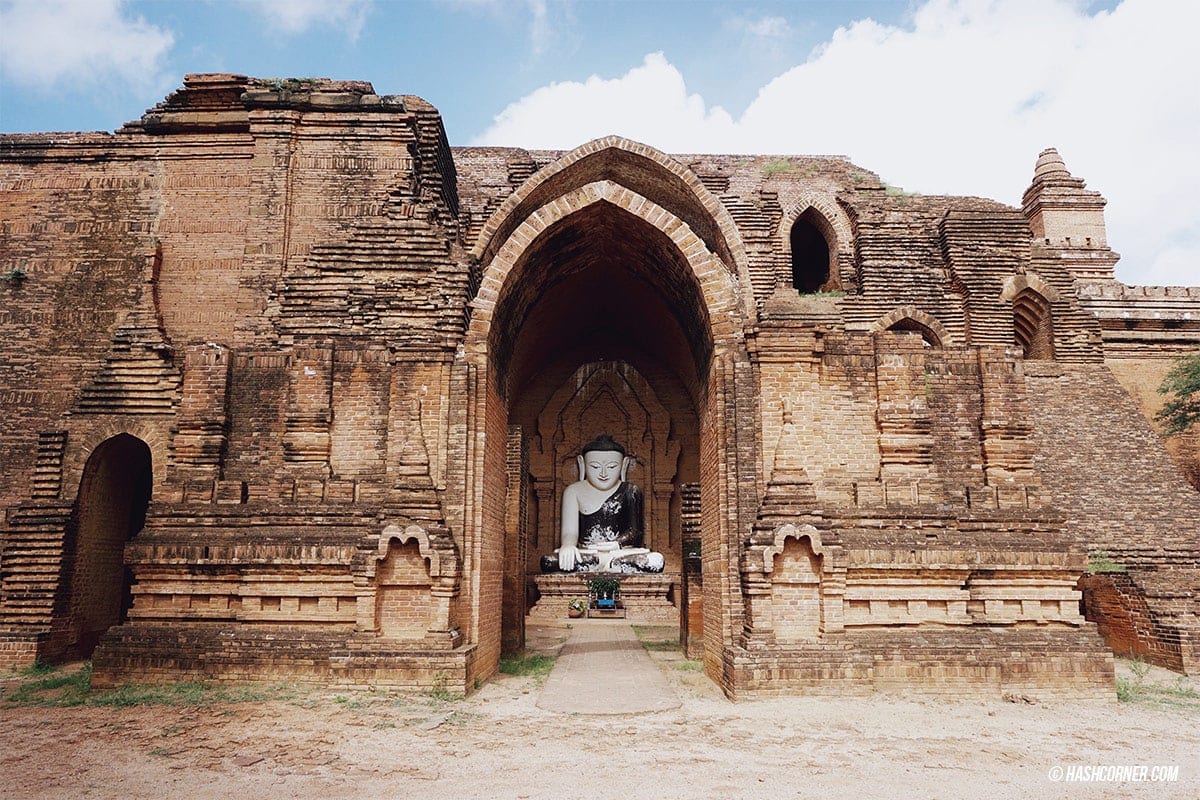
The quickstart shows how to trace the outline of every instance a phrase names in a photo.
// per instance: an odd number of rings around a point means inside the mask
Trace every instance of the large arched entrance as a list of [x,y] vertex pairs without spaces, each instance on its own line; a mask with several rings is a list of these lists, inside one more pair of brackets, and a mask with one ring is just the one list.
[[91,454],[84,467],[71,524],[66,535],[59,593],[50,638],[40,658],[47,661],[63,661],[90,657],[103,633],[126,618],[131,602],[131,576],[124,564],[124,546],[144,525],[152,488],[152,461],[150,449],[141,439],[128,434],[119,434],[101,443]]
[[[630,478],[641,485],[647,500],[647,545],[666,556],[667,573],[680,580],[687,551],[699,549],[703,563],[703,651],[709,675],[719,679],[722,653],[740,622],[736,529],[748,529],[757,495],[758,451],[755,429],[757,393],[742,337],[746,312],[739,286],[748,286],[733,223],[688,170],[646,147],[611,138],[586,145],[530,179],[487,224],[476,251],[484,269],[467,339],[466,357],[475,374],[468,443],[470,472],[466,521],[468,560],[476,557],[473,610],[480,674],[487,674],[490,659],[520,639],[518,610],[524,612],[523,588],[540,555],[555,548],[561,491],[575,476],[574,457],[580,444],[599,433],[610,433],[637,455],[639,470]],[[699,499],[698,525],[684,524]]]

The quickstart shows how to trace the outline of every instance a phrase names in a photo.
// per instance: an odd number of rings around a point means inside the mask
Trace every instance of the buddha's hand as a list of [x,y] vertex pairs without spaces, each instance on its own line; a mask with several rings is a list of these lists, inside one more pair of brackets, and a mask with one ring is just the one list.
[[568,547],[564,546],[559,548],[558,555],[559,568],[564,571],[574,571],[579,560],[579,550],[575,547]]

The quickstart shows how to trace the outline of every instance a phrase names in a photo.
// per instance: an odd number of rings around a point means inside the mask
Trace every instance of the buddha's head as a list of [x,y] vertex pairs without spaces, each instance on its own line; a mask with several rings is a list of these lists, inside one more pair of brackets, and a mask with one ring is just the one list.
[[624,479],[629,465],[632,459],[626,455],[624,448],[609,436],[603,434],[583,447],[578,460],[581,480],[585,480],[596,489],[606,491],[613,488]]

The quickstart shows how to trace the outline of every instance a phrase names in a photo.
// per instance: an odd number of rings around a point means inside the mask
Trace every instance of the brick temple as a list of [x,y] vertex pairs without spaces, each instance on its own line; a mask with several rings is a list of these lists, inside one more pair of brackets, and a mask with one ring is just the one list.
[[559,619],[587,587],[579,575],[540,575],[538,559],[558,546],[559,507],[581,443],[607,432],[638,458],[630,478],[644,490],[647,546],[666,555],[664,573],[623,579],[630,619],[679,625],[684,648],[729,695],[869,691],[1112,693],[1114,650],[1192,674],[1200,669],[1200,495],[1183,476],[1196,468],[1195,438],[1164,443],[1151,423],[1161,379],[1177,357],[1200,348],[1200,289],[1131,287],[1115,281],[1101,198],[1050,149],[1037,156],[1020,209],[981,198],[908,195],[841,156],[672,155],[614,136],[566,152],[449,145],[437,109],[416,96],[378,96],[369,83],[202,74],[116,133],[0,135],[0,622],[0,668],[92,657],[96,684],[188,678],[302,680],[470,691],[496,672],[501,654],[521,650],[527,620]]

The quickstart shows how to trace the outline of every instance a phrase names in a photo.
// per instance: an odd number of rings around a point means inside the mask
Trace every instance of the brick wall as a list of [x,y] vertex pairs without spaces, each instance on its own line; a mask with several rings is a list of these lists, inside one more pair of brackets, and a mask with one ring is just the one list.
[[[1155,624],[1146,630],[1175,630],[1176,642],[1184,641],[1183,661],[1191,671],[1196,659],[1193,640],[1196,589],[1200,587],[1200,549],[1194,533],[1200,528],[1200,495],[1186,483],[1135,402],[1103,365],[1070,367],[1057,364],[1029,377],[1029,401],[1038,451],[1037,463],[1052,502],[1067,514],[1066,530],[1085,550],[1103,554],[1125,570],[1132,585],[1126,592],[1142,595]],[[1153,637],[1144,644],[1147,653],[1154,653],[1158,647]]]
[[50,661],[89,657],[101,635],[122,620],[131,602],[124,561],[124,545],[141,527],[145,518],[152,480],[149,450],[143,442],[126,434],[106,441],[94,452],[85,468],[78,495],[72,527],[68,529],[64,550],[62,577],[64,591],[59,606],[60,612],[51,627],[51,638],[42,648],[42,656]]
[[408,541],[402,545],[394,541],[389,546],[386,557],[376,570],[376,614],[379,633],[384,638],[402,640],[423,640],[430,627],[432,606],[430,595],[431,582],[425,559],[421,557],[417,541]]
[[[737,650],[749,625],[742,559],[750,542],[809,512],[852,558],[875,565],[840,573],[847,623],[860,637],[842,667],[871,652],[893,666],[880,680],[923,679],[954,641],[913,641],[922,666],[906,673],[903,638],[887,639],[886,627],[936,622],[1070,626],[1066,579],[1085,549],[1103,548],[1128,569],[1121,609],[1144,601],[1153,641],[1177,641],[1180,664],[1193,664],[1198,505],[1102,357],[1151,411],[1143,347],[1159,356],[1195,344],[1191,290],[1132,293],[1107,285],[1115,255],[1098,234],[1103,203],[1048,156],[1022,211],[978,198],[921,197],[890,191],[876,176],[841,158],[664,154],[615,136],[568,153],[501,148],[449,148],[437,111],[419,97],[380,97],[364,82],[188,75],[181,90],[115,134],[7,135],[0,142],[0,273],[23,269],[26,281],[0,283],[0,399],[0,504],[6,516],[0,548],[3,625],[44,626],[45,599],[16,602],[31,551],[62,546],[72,496],[90,449],[122,431],[142,437],[154,455],[154,502],[147,527],[127,549],[138,580],[130,623],[110,630],[97,658],[98,674],[172,669],[201,670],[220,642],[237,640],[216,672],[225,677],[285,671],[416,684],[449,673],[465,688],[494,671],[502,647],[514,649],[519,586],[536,557],[556,546],[557,504],[580,443],[606,431],[638,454],[650,545],[681,567],[684,482],[698,484],[701,574],[689,587],[689,646],[703,644],[706,672],[732,692],[762,678]],[[91,489],[80,494],[80,588],[64,591],[98,610],[112,605],[96,587],[119,561],[113,531],[124,511]],[[780,558],[776,636],[801,650],[811,645],[811,584],[793,544]],[[830,294],[800,295],[791,284],[791,228],[799,220],[820,232],[830,249]],[[1039,362],[1016,359],[1013,302],[1036,290],[1051,314]],[[1053,647],[1086,686],[1103,679],[1091,638],[1013,636],[1015,653]],[[944,586],[905,552],[937,561],[945,552],[1007,554],[1002,576],[956,575],[959,587]],[[375,611],[356,608],[369,593],[381,529],[419,527],[432,550],[414,556],[415,539],[384,559]],[[628,319],[618,336],[577,337],[603,318],[571,313],[591,303],[620,306]],[[818,658],[761,666],[782,686],[830,655]],[[510,425],[529,443],[530,468],[517,467]],[[1032,556],[1012,531],[1056,543]],[[8,637],[0,650],[26,657],[29,638]],[[474,340],[469,332],[498,309],[494,331]],[[536,248],[509,264],[508,237]],[[483,274],[500,259],[513,271],[507,282]],[[417,637],[446,651],[414,656]],[[1033,672],[1051,683],[1052,652]],[[941,347],[887,329],[921,330]],[[1045,556],[1052,575],[1028,573]],[[957,549],[929,544],[948,535]]]

